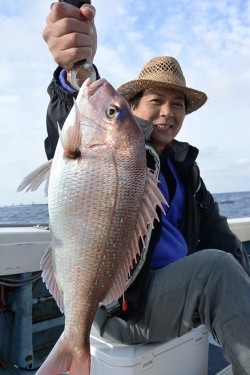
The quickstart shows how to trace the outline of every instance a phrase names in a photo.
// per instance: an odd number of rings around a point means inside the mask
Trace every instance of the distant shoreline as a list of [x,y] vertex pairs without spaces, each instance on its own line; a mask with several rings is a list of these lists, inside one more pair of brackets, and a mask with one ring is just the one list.
[[[38,203],[34,202],[30,203],[25,203],[21,202],[20,204],[15,204],[0,206],[0,226],[13,225],[22,225],[26,223],[38,225],[42,225],[49,222],[48,203]],[[222,215],[229,219],[237,218],[250,217],[250,190],[245,192],[219,193],[213,194],[214,199],[218,203],[221,216]]]
[[[25,203],[19,202],[21,203],[2,204],[0,204],[0,208],[7,207],[15,207],[24,206],[41,205],[48,205],[48,203],[36,203],[38,202]],[[232,195],[241,194],[250,194],[250,189],[248,192],[248,190],[246,191],[235,191],[219,193],[212,193],[213,197],[215,198],[221,195],[234,194]]]

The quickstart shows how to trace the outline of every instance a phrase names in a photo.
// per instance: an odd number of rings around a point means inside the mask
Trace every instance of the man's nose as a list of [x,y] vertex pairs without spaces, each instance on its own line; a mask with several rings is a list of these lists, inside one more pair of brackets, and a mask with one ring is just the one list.
[[172,107],[169,102],[162,104],[161,109],[161,115],[167,117],[173,117],[174,114],[173,113]]

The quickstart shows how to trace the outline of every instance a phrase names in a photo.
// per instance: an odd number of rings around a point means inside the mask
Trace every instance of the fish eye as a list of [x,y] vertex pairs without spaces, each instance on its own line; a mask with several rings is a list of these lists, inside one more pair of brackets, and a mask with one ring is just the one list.
[[105,112],[107,117],[110,119],[117,118],[120,112],[120,110],[117,106],[113,105],[109,106],[106,110],[106,112]]

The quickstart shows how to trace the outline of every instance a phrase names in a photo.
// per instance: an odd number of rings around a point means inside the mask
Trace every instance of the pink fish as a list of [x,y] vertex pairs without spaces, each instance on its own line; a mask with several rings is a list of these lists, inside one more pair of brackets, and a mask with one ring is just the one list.
[[140,237],[144,241],[153,225],[154,218],[158,219],[155,206],[162,206],[161,202],[167,203],[157,187],[158,180],[147,167],[144,138],[126,102],[105,79],[101,79],[91,84],[90,79],[86,81],[79,91],[75,104],[67,118],[60,136],[54,159],[43,165],[25,178],[18,189],[34,190],[49,176],[48,199],[50,226],[52,241],[41,262],[42,276],[48,288],[54,297],[60,309],[65,315],[65,329],[46,360],[38,371],[36,375],[54,375],[69,371],[70,375],[90,374],[90,330],[99,304],[107,304],[117,299],[124,293],[132,264],[139,252],[138,243]]

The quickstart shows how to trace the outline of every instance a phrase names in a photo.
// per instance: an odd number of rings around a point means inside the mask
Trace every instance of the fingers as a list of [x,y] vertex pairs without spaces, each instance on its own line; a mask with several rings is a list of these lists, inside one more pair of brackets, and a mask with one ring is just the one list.
[[94,20],[95,14],[95,8],[91,5],[85,5],[87,4],[83,5],[80,9],[81,12],[84,18],[90,22],[92,22]]
[[64,50],[60,51],[58,50],[52,54],[56,62],[61,66],[68,72],[72,69],[75,63],[81,60],[83,60],[83,55],[88,62],[93,60],[92,51],[92,49],[87,47],[80,47],[76,48],[71,48]]
[[92,63],[96,50],[96,32],[94,23],[95,9],[92,5],[83,5],[80,9],[64,2],[56,2],[53,6],[46,20],[46,26],[42,34],[44,39],[47,43],[50,50],[57,64],[69,71],[73,67],[74,63],[80,60],[87,59],[88,62]]
[[94,20],[95,14],[95,7],[89,4],[84,4],[80,9],[74,6],[64,2],[57,2],[52,4],[51,11],[46,19],[50,22],[55,22],[60,19],[69,17],[78,18],[80,21],[83,18],[90,22]]
[[[80,21],[74,18],[62,18],[57,21],[52,23],[48,23],[46,27],[43,32],[43,36],[46,42],[50,42],[50,38],[56,38],[65,37],[66,41],[68,36],[70,34],[76,34],[76,36],[87,35],[87,36],[91,36],[93,32],[92,26],[87,22]],[[74,42],[73,37],[72,38],[72,42]]]

